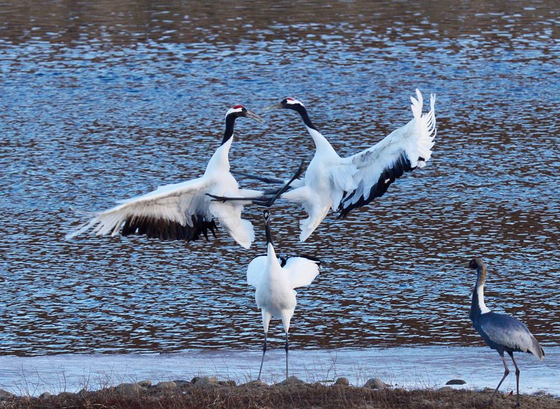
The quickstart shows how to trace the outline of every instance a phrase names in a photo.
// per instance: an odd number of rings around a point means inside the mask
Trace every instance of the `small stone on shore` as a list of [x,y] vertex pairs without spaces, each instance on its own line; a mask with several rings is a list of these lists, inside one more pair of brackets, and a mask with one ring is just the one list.
[[72,399],[76,396],[73,393],[69,392],[62,392],[57,395],[57,397],[60,399]]
[[462,385],[466,384],[466,381],[459,379],[451,379],[445,384],[448,385]]
[[177,388],[177,386],[175,382],[171,381],[162,381],[164,382],[160,382],[155,385],[155,388],[161,390],[169,390]]
[[134,395],[139,393],[141,389],[141,386],[137,383],[123,383],[116,386],[115,391],[120,394],[125,395]]
[[294,376],[291,376],[276,385],[300,385],[305,384],[305,382]]
[[350,384],[348,379],[344,377],[339,377],[335,382],[334,384],[337,385],[345,386],[349,386]]
[[389,386],[388,385],[384,383],[384,382],[377,378],[370,378],[363,386],[364,388],[379,389],[385,389]]
[[150,380],[145,380],[138,382],[138,385],[143,388],[148,388],[152,385],[152,381]]
[[535,396],[546,396],[549,394],[545,391],[543,390],[539,390],[535,392],[532,394]]
[[15,395],[5,390],[1,389],[0,390],[0,400],[3,399],[8,399],[14,397]]
[[250,381],[243,385],[241,386],[254,387],[268,387],[268,384],[260,380],[252,380],[254,381]]
[[196,377],[190,382],[196,387],[203,387],[214,386],[218,385],[218,379],[215,377]]
[[186,386],[190,386],[192,383],[190,381],[182,380],[175,380],[173,381],[177,386],[177,387],[181,388]]

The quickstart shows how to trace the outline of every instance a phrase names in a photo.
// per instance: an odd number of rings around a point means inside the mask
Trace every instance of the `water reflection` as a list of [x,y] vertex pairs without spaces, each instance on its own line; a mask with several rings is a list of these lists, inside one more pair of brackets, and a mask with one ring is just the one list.
[[[304,100],[314,121],[343,156],[367,147],[410,118],[407,99],[416,87],[438,94],[438,135],[432,163],[392,185],[387,196],[342,221],[329,217],[308,243],[298,244],[296,215],[304,213],[283,204],[273,214],[280,252],[314,253],[329,261],[314,286],[301,290],[293,325],[293,348],[325,348],[435,344],[479,344],[468,320],[469,295],[474,278],[464,264],[472,255],[483,255],[489,264],[488,304],[522,318],[545,345],[558,343],[559,186],[558,110],[556,10],[552,3],[501,2],[460,8],[420,1],[411,3],[334,2],[318,5],[308,2],[204,2],[186,5],[180,2],[21,2],[0,4],[0,65],[4,90],[0,102],[0,165],[2,169],[0,275],[4,290],[0,294],[1,353],[26,355],[65,352],[110,352],[173,351],[189,348],[245,348],[260,345],[260,315],[253,303],[253,291],[244,283],[245,266],[264,249],[262,233],[250,251],[242,251],[225,235],[210,243],[163,243],[141,238],[83,238],[67,243],[62,237],[76,219],[71,209],[104,209],[116,199],[137,195],[159,185],[198,176],[222,132],[222,118],[228,106],[241,102],[257,110],[289,95]],[[264,126],[239,122],[231,157],[234,169],[284,175],[314,146],[295,115],[272,113]],[[259,209],[249,209],[248,218],[261,228]]]

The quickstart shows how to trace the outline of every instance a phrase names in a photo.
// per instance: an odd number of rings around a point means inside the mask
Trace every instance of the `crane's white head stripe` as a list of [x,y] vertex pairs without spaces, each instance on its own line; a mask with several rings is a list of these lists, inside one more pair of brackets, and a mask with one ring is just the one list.
[[305,105],[301,102],[295,99],[291,98],[286,98],[286,103],[289,105],[299,105],[303,106]]
[[238,112],[242,112],[244,109],[245,108],[241,105],[236,105],[228,110],[226,114],[226,117],[231,114],[234,113]]

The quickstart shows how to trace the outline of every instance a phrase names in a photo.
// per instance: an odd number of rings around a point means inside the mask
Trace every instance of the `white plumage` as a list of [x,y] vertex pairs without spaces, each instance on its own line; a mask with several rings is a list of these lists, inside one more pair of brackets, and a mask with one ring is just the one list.
[[281,261],[277,257],[273,246],[271,242],[267,246],[267,256],[261,256],[254,259],[249,265],[247,271],[247,283],[256,288],[255,298],[257,305],[263,312],[263,329],[267,333],[271,317],[281,318],[285,332],[289,331],[290,322],[297,304],[295,288],[306,286],[310,285],[319,272],[319,268],[317,262],[304,257],[292,257],[287,260],[285,265],[281,266]]
[[315,127],[311,121],[303,104],[295,99],[287,98],[275,107],[295,110],[300,114],[309,133],[315,142],[316,152],[308,167],[303,180],[292,184],[293,190],[284,193],[281,198],[301,204],[308,214],[308,218],[300,222],[301,231],[300,240],[305,241],[331,210],[340,212],[339,217],[345,217],[352,209],[362,206],[383,195],[390,184],[405,173],[418,167],[422,168],[430,158],[436,132],[435,103],[435,95],[431,95],[429,112],[422,115],[423,99],[421,93],[416,89],[417,98],[411,97],[413,118],[408,124],[394,131],[372,147],[350,157],[341,158],[326,139]]
[[288,335],[290,324],[297,302],[295,288],[310,285],[319,273],[319,262],[305,257],[291,257],[284,262],[277,257],[271,240],[269,226],[269,213],[265,210],[264,215],[267,240],[267,255],[255,258],[249,265],[247,269],[247,283],[256,288],[255,296],[256,302],[262,313],[262,320],[265,337],[263,352],[263,357],[259,373],[259,380],[262,369],[262,364],[266,350],[267,340],[266,336],[271,318],[276,317],[281,319],[286,335],[286,377],[288,377]]
[[249,201],[216,202],[211,200],[208,195],[254,198],[261,196],[263,192],[244,189],[240,189],[236,180],[231,174],[228,156],[233,138],[235,118],[246,117],[262,120],[256,115],[239,105],[228,110],[226,114],[226,128],[222,143],[212,156],[202,177],[190,181],[162,186],[154,191],[141,196],[119,202],[117,206],[97,214],[66,237],[72,238],[91,229],[96,235],[141,234],[162,239],[180,239],[189,241],[199,239],[201,234],[208,238],[208,230],[214,234],[216,229],[215,218],[242,247],[249,248],[254,239],[254,231],[251,223],[241,218],[242,207]]

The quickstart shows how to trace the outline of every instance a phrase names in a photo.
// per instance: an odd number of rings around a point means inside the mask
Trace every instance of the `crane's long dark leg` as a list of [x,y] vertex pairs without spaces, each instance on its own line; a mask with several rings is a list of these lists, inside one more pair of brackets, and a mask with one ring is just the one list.
[[252,179],[258,180],[267,183],[277,184],[281,184],[285,182],[282,179],[272,178],[255,175],[243,172],[234,171],[233,174],[237,176],[238,175]]
[[289,347],[288,332],[286,332],[285,350],[286,352],[286,378],[287,380],[289,375],[288,366],[288,355]]
[[218,196],[207,193],[206,195],[212,198],[213,201],[225,202],[228,201],[249,201],[254,204],[268,207],[272,206],[277,199],[285,192],[290,188],[291,183],[301,175],[303,168],[304,160],[302,160],[296,172],[288,182],[281,188],[277,190],[271,198],[261,198],[263,197],[255,198],[232,197]]
[[502,359],[504,366],[505,369],[504,374],[496,389],[493,394],[489,403],[490,404],[491,404],[493,400],[501,385],[509,373],[509,369],[508,369],[504,354],[503,355],[503,351],[500,355]]
[[519,396],[519,387],[520,371],[513,356],[513,352],[508,352],[514,364],[516,370],[515,372],[516,376],[517,396],[517,402],[516,407],[520,407]]
[[292,182],[300,176],[303,170],[304,160],[302,160],[296,172],[295,173],[287,183],[280,189],[275,193],[273,197],[266,201],[263,205],[268,207],[272,206],[277,199],[285,192],[288,190]]
[[256,380],[260,380],[262,370],[264,361],[265,354],[267,349],[267,334],[265,333],[263,348],[263,353],[259,371],[258,379]]

